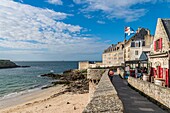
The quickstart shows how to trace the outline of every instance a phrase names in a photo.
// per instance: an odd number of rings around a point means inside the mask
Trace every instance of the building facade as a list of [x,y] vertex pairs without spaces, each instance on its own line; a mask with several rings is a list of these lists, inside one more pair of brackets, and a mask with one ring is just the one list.
[[142,28],[138,28],[137,33],[127,41],[126,42],[124,46],[125,46],[124,51],[125,62],[126,61],[139,60],[140,56],[142,53],[143,52],[151,51],[150,50],[150,48],[152,44],[153,40],[153,36],[151,35],[149,30],[147,29]]
[[170,48],[170,19],[162,19],[158,18],[155,34],[154,40],[153,42],[153,46],[151,47],[151,51],[149,57],[150,65],[151,69],[151,73],[150,73],[155,79],[159,79],[163,81],[165,81],[165,85],[169,87],[170,85],[170,75],[169,71],[170,65],[170,56],[169,52]]
[[125,61],[139,60],[140,56],[141,56],[142,52],[146,52],[150,51],[150,48],[152,44],[153,40],[153,36],[151,35],[149,30],[147,29],[142,28],[138,28],[137,33],[128,40],[123,42],[117,42],[119,43],[115,45],[113,44],[105,50],[104,51],[102,55],[102,62],[105,67],[114,66],[119,66],[123,65]]
[[104,51],[102,55],[102,62],[105,67],[115,66],[119,66],[123,64],[121,63],[124,63],[124,50],[123,52],[124,46],[124,42],[117,42],[119,43],[115,45],[113,44],[105,50]]

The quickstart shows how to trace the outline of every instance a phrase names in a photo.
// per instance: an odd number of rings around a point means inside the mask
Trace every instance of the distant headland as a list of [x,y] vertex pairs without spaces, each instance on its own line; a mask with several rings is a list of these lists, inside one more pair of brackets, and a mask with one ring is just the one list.
[[20,66],[9,60],[0,60],[0,69],[12,68],[23,67],[31,67],[29,66]]

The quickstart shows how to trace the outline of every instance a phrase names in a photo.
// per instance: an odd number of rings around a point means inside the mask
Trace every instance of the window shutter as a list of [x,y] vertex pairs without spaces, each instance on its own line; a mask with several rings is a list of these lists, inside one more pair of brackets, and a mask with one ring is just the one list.
[[160,38],[159,41],[159,49],[162,49],[162,38]]
[[166,80],[166,85],[169,86],[169,69],[166,69],[166,79],[165,82]]
[[156,51],[156,41],[154,41],[154,51]]

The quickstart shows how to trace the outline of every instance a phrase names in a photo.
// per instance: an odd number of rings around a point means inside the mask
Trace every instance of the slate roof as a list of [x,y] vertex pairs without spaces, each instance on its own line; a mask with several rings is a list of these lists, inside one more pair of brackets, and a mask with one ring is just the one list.
[[162,19],[163,24],[167,34],[169,38],[170,41],[170,19]]
[[144,50],[140,56],[139,60],[148,60],[148,58],[147,53],[150,53],[148,52],[144,52]]
[[118,45],[117,44],[113,44],[110,46],[105,50],[104,49],[104,53],[111,52],[113,48],[114,48]]
[[138,32],[140,33],[137,33],[130,38],[126,43],[127,43],[132,40],[135,41],[140,40],[144,40],[144,36],[147,35],[147,30],[144,28],[140,28],[142,29]]

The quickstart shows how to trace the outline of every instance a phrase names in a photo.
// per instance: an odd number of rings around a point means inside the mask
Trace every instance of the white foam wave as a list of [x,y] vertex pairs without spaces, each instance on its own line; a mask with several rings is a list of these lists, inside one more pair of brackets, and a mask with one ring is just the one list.
[[38,88],[36,88],[23,91],[10,93],[2,97],[0,97],[0,100],[12,98],[22,95],[26,94],[30,92],[36,91],[42,89],[40,87]]

